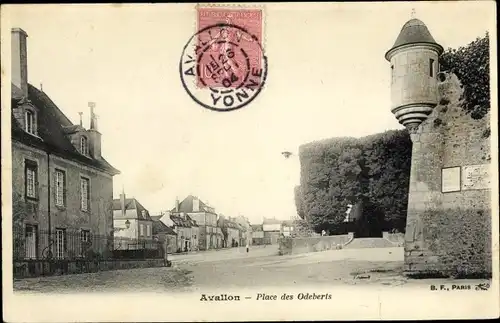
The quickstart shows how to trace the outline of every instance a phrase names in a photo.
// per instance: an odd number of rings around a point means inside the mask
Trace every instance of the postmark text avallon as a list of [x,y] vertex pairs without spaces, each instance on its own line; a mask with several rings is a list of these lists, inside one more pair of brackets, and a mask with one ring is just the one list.
[[267,60],[261,42],[261,10],[198,9],[198,32],[190,38],[182,53],[179,70],[183,87],[192,99],[200,105],[208,109],[218,111],[229,111],[241,108],[250,103],[261,91],[267,77]]

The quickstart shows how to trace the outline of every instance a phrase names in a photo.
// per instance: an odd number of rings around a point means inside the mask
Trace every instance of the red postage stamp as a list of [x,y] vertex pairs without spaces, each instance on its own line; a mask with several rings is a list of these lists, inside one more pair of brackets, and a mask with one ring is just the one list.
[[184,47],[179,67],[182,84],[188,94],[195,102],[208,109],[218,111],[229,111],[241,108],[253,101],[263,88],[267,75],[267,57],[262,46],[263,28],[263,10],[258,8],[220,7],[198,7],[196,12],[197,18],[197,30]]
[[[208,33],[204,33],[205,39],[197,39],[200,46],[210,41],[211,45],[200,62],[200,73],[198,77],[198,87],[217,86],[224,82],[223,87],[236,88],[239,84],[238,80],[242,80],[248,72],[247,67],[253,68],[262,67],[262,60],[261,45],[263,33],[263,14],[261,9],[233,8],[207,7],[198,7],[197,12],[197,26],[198,32],[207,29]],[[214,25],[221,27],[213,29]]]

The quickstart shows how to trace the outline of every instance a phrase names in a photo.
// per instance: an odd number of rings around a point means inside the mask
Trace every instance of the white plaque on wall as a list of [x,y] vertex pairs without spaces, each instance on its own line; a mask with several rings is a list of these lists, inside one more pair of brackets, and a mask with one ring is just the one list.
[[462,178],[462,190],[473,190],[488,189],[491,187],[490,166],[489,164],[484,164],[482,165],[471,165],[463,167]]
[[453,192],[460,191],[461,187],[461,168],[459,167],[451,167],[447,168],[442,168],[442,191],[443,193],[448,192]]

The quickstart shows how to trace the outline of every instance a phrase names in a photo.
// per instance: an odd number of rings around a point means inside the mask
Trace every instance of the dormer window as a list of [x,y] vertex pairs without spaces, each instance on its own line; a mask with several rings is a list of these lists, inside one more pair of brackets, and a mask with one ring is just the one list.
[[25,131],[29,133],[34,135],[36,134],[35,127],[35,115],[33,111],[29,110],[28,109],[25,113]]
[[88,145],[87,138],[83,136],[82,136],[80,140],[80,150],[81,154],[88,156]]

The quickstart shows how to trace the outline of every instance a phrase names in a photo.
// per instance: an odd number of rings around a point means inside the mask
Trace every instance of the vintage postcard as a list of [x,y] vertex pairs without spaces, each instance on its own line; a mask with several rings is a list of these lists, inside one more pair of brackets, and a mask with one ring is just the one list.
[[2,243],[4,321],[10,322],[132,322],[467,319],[499,317],[498,132],[496,3],[488,1],[426,1],[422,2],[309,3],[65,4],[1,5]]

